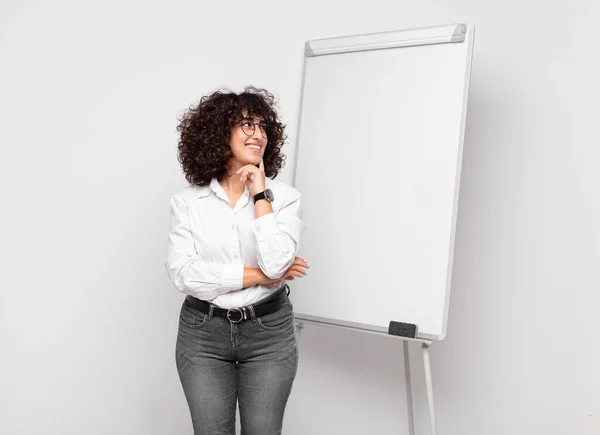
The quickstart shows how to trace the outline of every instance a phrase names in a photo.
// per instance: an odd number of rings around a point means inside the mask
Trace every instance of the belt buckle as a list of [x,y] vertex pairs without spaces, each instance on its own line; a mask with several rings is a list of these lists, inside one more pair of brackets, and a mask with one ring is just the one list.
[[[237,323],[241,322],[244,318],[244,314],[241,309],[237,308],[231,308],[233,309],[228,309],[226,315],[227,319],[232,323]],[[231,318],[231,313],[237,311],[238,314],[239,312],[239,319],[236,320]]]

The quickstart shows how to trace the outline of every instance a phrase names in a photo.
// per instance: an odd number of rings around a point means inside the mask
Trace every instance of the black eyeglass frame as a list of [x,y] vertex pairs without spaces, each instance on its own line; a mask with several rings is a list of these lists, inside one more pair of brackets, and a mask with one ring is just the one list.
[[[261,122],[257,123],[249,119],[243,119],[239,121],[234,123],[233,125],[235,125],[239,124],[241,128],[243,133],[247,136],[251,136],[255,133],[257,124],[259,127],[259,131],[260,131],[263,138],[267,139],[268,137],[268,132],[267,134],[268,127],[266,124]],[[244,129],[243,123],[248,123],[252,124],[252,130],[250,134],[247,133]],[[260,128],[261,124],[264,128],[264,130]]]

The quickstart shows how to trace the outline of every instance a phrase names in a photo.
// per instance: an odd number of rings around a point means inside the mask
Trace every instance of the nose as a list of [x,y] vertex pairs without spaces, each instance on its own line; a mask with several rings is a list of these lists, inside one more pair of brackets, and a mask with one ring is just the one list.
[[254,132],[252,136],[253,140],[254,139],[262,140],[263,138],[260,128],[258,124],[255,124],[254,127]]

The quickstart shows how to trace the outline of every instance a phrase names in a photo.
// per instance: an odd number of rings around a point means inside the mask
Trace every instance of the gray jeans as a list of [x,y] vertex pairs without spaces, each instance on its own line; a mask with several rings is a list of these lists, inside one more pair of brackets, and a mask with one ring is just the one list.
[[251,314],[251,318],[236,324],[220,317],[204,314],[184,302],[180,314],[176,353],[177,369],[190,410],[195,435],[235,435],[236,402],[239,401],[241,435],[272,435],[281,434],[284,411],[297,370],[298,354],[293,319],[293,308],[284,290],[268,297],[261,302],[281,297],[284,306],[277,312],[260,317]]

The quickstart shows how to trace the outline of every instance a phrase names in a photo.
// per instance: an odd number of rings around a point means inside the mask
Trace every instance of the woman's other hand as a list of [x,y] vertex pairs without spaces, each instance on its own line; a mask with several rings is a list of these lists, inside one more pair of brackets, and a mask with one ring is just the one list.
[[289,280],[293,280],[296,278],[301,278],[307,274],[305,270],[310,267],[305,261],[305,260],[299,257],[295,257],[293,264],[289,267],[281,278],[276,279],[272,279],[268,277],[258,269],[263,277],[262,284],[267,285],[279,282],[282,279]]
[[306,275],[306,269],[310,267],[305,261],[305,260],[299,257],[295,257],[293,264],[288,268],[282,277],[282,279],[290,280],[294,280],[296,278],[300,278]]

